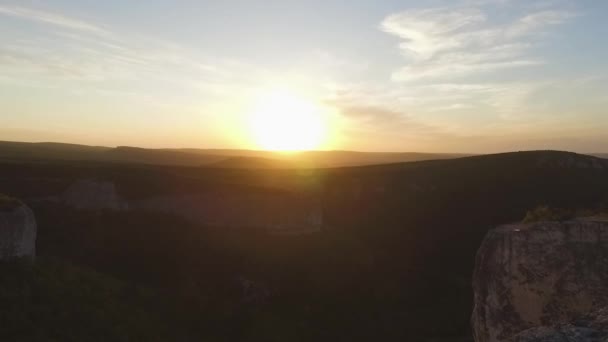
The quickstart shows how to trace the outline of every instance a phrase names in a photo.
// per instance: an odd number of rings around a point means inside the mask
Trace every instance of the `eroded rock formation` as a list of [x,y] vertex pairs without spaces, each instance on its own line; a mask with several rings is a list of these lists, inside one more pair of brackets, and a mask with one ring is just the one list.
[[475,304],[472,320],[474,336],[477,342],[512,341],[593,341],[583,337],[593,329],[605,329],[596,322],[576,327],[576,321],[608,306],[608,221],[590,218],[563,222],[546,222],[503,226],[488,233],[478,252],[473,283]]
[[34,258],[36,253],[35,245],[37,230],[36,220],[31,209],[24,204],[18,201],[2,197],[0,200],[0,260],[5,260],[25,257],[30,258]]

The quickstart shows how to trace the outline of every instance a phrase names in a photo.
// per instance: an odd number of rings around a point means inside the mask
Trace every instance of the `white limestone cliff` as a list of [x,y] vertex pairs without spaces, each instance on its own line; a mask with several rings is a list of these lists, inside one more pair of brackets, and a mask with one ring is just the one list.
[[17,258],[34,258],[36,254],[36,249],[35,245],[37,232],[37,227],[35,218],[31,209],[21,202],[14,200],[9,200],[4,198],[2,204],[0,204],[0,260],[5,260]]
[[[517,341],[534,341],[533,336],[539,336],[539,342],[544,333],[559,331],[561,325],[566,325],[608,306],[608,222],[601,219],[586,218],[565,222],[545,222],[508,225],[490,231],[478,251],[473,281],[474,293],[474,309],[472,320],[475,342]],[[525,331],[530,331],[527,336],[515,337]]]

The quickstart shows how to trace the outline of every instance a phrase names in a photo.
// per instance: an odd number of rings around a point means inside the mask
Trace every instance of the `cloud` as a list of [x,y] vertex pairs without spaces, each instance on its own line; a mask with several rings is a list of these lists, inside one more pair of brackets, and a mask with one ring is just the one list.
[[26,8],[17,6],[6,6],[0,5],[0,14],[48,24],[68,29],[87,32],[102,35],[107,35],[108,31],[98,26],[80,20],[49,12]]
[[536,32],[537,30],[542,29],[547,26],[563,24],[578,14],[565,11],[550,10],[546,10],[524,16],[518,20],[505,30],[505,34],[507,38],[518,38]]
[[398,36],[404,40],[400,45],[402,52],[415,60],[428,60],[440,52],[461,48],[465,45],[467,37],[459,32],[467,28],[486,21],[486,16],[478,9],[473,8],[454,10],[450,10],[443,8],[434,9],[412,10],[390,15],[381,24],[381,29],[386,32]]
[[405,122],[410,122],[411,118],[403,113],[393,110],[380,107],[368,106],[360,106],[353,105],[349,106],[340,106],[340,109],[343,116],[357,121],[361,124],[379,129],[382,126],[390,126],[399,125]]
[[398,37],[403,41],[398,45],[408,64],[395,72],[391,77],[396,81],[416,81],[428,79],[467,77],[471,75],[507,69],[533,66],[543,64],[543,60],[528,56],[530,50],[535,44],[533,36],[552,26],[562,24],[574,17],[575,13],[558,10],[543,10],[527,14],[506,24],[496,24],[489,18],[487,13],[482,10],[482,6],[470,7],[449,7],[406,11],[387,16],[380,25],[381,30]]
[[441,139],[451,138],[452,134],[441,127],[429,124],[410,115],[405,111],[401,111],[397,109],[390,109],[380,106],[369,106],[343,103],[339,107],[341,113],[350,123],[343,127],[342,132],[348,143],[356,149],[369,150],[390,150],[403,151],[403,149],[420,150],[428,149],[429,144],[434,144]]
[[[173,95],[181,98],[194,93],[197,100],[209,94],[208,89],[220,89],[235,84],[247,84],[246,77],[259,76],[260,71],[244,64],[225,59],[219,60],[201,53],[197,50],[149,37],[127,32],[116,32],[98,25],[59,13],[30,8],[0,5],[0,17],[7,16],[42,25],[32,30],[18,31],[18,35],[2,33],[2,25],[8,25],[0,20],[0,39],[4,42],[0,46],[0,72],[3,82],[9,82],[42,86],[52,84],[59,86],[63,83],[69,89],[74,89],[74,83],[85,86],[88,91],[96,89],[100,92],[112,91],[116,93],[122,91],[131,95],[135,92],[140,92],[143,98],[156,97],[161,104],[161,98],[152,93],[162,91],[165,97]],[[120,82],[123,86],[118,88],[114,87],[115,82]]]
[[[417,85],[396,83],[383,85],[345,85],[338,89],[327,99],[326,103],[337,108],[348,109],[344,112],[350,118],[357,118],[367,122],[395,122],[395,116],[407,116],[423,122],[426,115],[434,111],[457,111],[461,112],[482,111],[489,117],[494,114],[497,118],[509,119],[518,118],[525,114],[523,110],[527,99],[544,87],[553,83],[540,81],[516,82],[510,82],[464,83],[450,82],[422,84]],[[358,107],[358,111],[349,110]],[[371,117],[380,118],[372,121]],[[390,128],[391,124],[385,126]],[[450,122],[453,120],[444,120]]]

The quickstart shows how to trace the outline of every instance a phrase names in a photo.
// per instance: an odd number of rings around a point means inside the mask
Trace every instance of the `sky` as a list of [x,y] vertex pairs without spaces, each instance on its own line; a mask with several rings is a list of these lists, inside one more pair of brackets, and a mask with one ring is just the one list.
[[331,134],[321,149],[484,153],[519,150],[554,149],[584,152],[608,152],[608,43],[607,0],[467,0],[443,1],[383,0],[207,0],[193,1],[0,0],[0,140],[53,141],[110,146],[126,145],[146,147],[256,148],[247,127],[247,115],[268,89],[284,89],[324,110]]

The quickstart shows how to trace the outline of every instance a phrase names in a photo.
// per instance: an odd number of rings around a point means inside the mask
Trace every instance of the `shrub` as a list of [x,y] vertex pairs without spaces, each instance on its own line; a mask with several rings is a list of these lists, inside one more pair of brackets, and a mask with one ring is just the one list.
[[566,221],[577,217],[579,212],[575,210],[570,209],[554,208],[545,205],[543,206],[539,206],[532,210],[528,211],[523,221],[525,223],[537,222],[542,221]]

